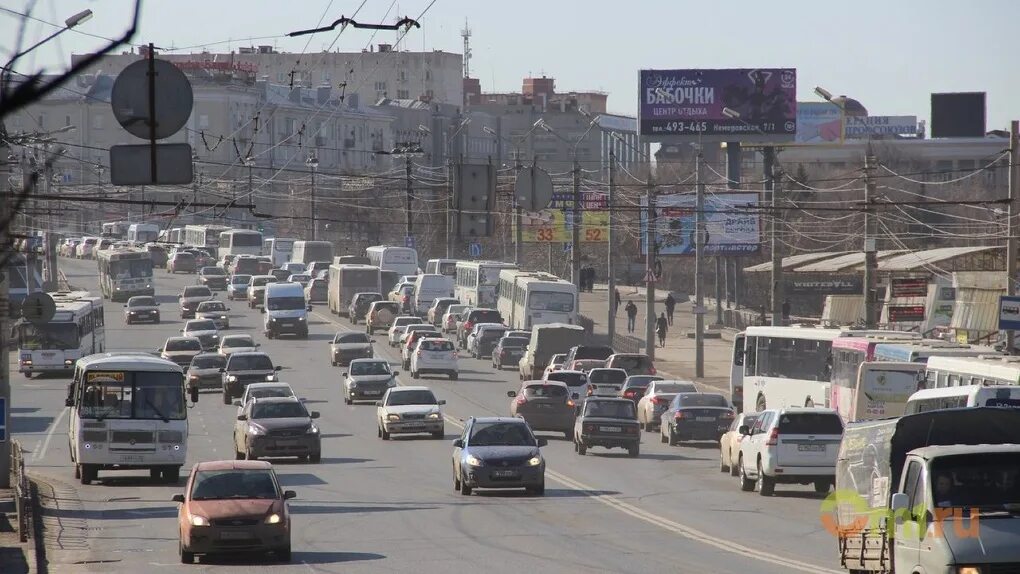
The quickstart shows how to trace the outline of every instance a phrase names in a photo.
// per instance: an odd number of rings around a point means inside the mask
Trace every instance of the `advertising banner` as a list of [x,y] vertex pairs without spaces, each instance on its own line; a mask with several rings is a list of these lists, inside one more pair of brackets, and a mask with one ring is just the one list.
[[912,297],[925,297],[928,293],[928,278],[892,278],[890,286],[891,292],[890,296],[893,298]]
[[[533,213],[526,212],[522,214],[522,241],[526,243],[568,243],[572,240],[573,212],[573,192],[554,192],[548,209]],[[581,218],[580,241],[587,243],[608,242],[609,219],[607,194],[594,192],[581,192],[580,214]]]
[[828,102],[797,102],[797,129],[795,143],[813,144],[824,143],[842,143],[842,111],[835,105]]
[[[749,254],[756,253],[760,248],[760,218],[757,210],[759,197],[757,193],[714,193],[705,198],[705,226],[707,237],[704,247],[705,256]],[[656,239],[659,255],[695,255],[695,195],[685,194],[658,196],[656,200],[657,212]],[[647,230],[646,209],[641,209],[641,228],[642,254],[647,252],[646,228]],[[641,199],[642,207],[647,207],[647,197]]]
[[[707,69],[641,70],[639,74],[639,121],[641,137],[647,141],[667,143],[735,141],[754,142],[792,142],[797,131],[796,72],[794,68],[775,69]],[[736,111],[740,117],[728,117],[723,113],[724,107]]]
[[918,131],[918,122],[916,116],[847,116],[845,124],[845,138],[850,139],[866,139],[870,136],[895,135],[916,135]]

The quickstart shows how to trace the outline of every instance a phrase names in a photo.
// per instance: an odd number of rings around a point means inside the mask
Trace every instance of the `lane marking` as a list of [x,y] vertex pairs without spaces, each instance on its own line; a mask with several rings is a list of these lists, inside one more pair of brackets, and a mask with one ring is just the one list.
[[60,423],[69,411],[69,408],[65,406],[51,424],[47,431],[46,436],[41,448],[32,453],[32,461],[40,461],[45,455],[45,453],[56,430]]

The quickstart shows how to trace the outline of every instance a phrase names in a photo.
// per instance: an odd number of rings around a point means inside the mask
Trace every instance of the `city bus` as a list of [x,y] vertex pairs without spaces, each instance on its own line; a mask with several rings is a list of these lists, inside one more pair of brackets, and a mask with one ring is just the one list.
[[862,363],[875,361],[875,348],[879,344],[897,341],[921,341],[921,334],[914,332],[890,332],[880,336],[840,337],[832,341],[832,377],[827,404],[841,415],[845,422],[856,404],[856,390],[858,381],[859,369]]
[[380,269],[376,266],[355,264],[330,265],[329,269],[328,292],[328,305],[331,312],[343,316],[348,316],[349,306],[355,294],[360,293],[382,293]]
[[290,261],[304,264],[307,266],[314,262],[320,261],[331,265],[333,258],[333,244],[328,241],[313,241],[299,240],[294,242]]
[[126,237],[129,226],[129,222],[120,221],[115,222],[106,222],[101,224],[101,237],[116,239],[123,239]]
[[239,255],[243,254],[259,256],[263,254],[263,235],[260,231],[240,229],[230,229],[219,234],[217,256],[221,259],[226,255]]
[[474,307],[489,308],[496,308],[497,302],[497,290],[500,272],[504,269],[517,269],[516,264],[492,261],[458,261],[456,265],[455,286],[455,297],[463,303]]
[[[184,372],[179,365],[143,352],[117,352],[90,355],[77,361],[65,403],[70,409],[68,437],[75,478],[86,486],[97,479],[99,470],[127,470],[148,469],[150,477],[176,484],[187,453],[188,427]],[[198,402],[198,387],[192,387],[191,402]]]
[[9,254],[3,270],[8,275],[9,302],[11,306],[12,316],[16,317],[20,315],[21,304],[30,292],[42,291],[42,257],[34,256],[30,258],[23,253],[15,252]]
[[365,254],[371,264],[385,271],[392,271],[402,275],[415,275],[419,272],[417,252],[413,248],[392,246],[372,246],[365,249]]
[[925,388],[939,388],[972,385],[998,386],[1003,385],[1020,385],[1020,356],[982,356],[975,357],[961,357],[931,356],[926,364],[926,373]]
[[184,227],[175,227],[165,231],[162,241],[167,243],[181,245],[184,241]]
[[19,370],[26,378],[31,378],[34,373],[72,372],[75,361],[84,356],[103,351],[105,347],[104,319],[102,298],[83,291],[52,293],[56,309],[53,317],[48,323],[38,325],[19,318],[14,330],[18,346]]
[[184,229],[183,244],[192,247],[219,247],[220,234],[232,228],[220,225],[187,225]]
[[926,363],[931,356],[942,356],[969,357],[984,355],[995,355],[1000,354],[991,347],[974,346],[938,339],[926,339],[918,342],[888,343],[882,343],[875,346],[874,355],[874,361],[911,362]]
[[1020,386],[1010,385],[987,386],[983,385],[964,385],[960,386],[917,390],[907,401],[903,414],[913,414],[935,410],[958,408],[995,407],[1020,408]]
[[263,253],[271,257],[273,266],[278,268],[291,260],[295,239],[272,237],[264,239],[263,248]]
[[440,274],[452,277],[456,277],[456,265],[458,261],[454,259],[431,259],[427,261],[425,271],[426,274]]
[[149,223],[136,223],[129,225],[126,236],[126,240],[141,244],[157,241],[160,233],[160,228],[158,225]]
[[102,296],[113,301],[125,301],[132,296],[139,295],[155,295],[152,257],[146,249],[126,248],[119,248],[100,251],[96,254],[100,288]]
[[570,282],[549,274],[540,272],[527,272],[514,269],[502,269],[499,274],[498,294],[496,307],[507,325],[514,329],[530,330],[534,325],[553,323],[576,324],[577,320],[574,299],[576,295],[576,287]]

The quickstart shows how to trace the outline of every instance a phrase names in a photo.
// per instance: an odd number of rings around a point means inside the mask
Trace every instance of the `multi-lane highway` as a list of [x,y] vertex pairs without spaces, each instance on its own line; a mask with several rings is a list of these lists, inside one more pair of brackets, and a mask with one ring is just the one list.
[[[711,572],[716,573],[839,572],[834,541],[819,521],[820,497],[809,487],[786,487],[770,498],[739,491],[734,478],[719,472],[717,445],[667,447],[653,434],[644,434],[640,459],[631,459],[622,451],[595,450],[580,458],[562,436],[551,435],[543,451],[548,462],[545,497],[482,490],[467,498],[453,490],[450,441],[460,434],[460,421],[474,415],[506,415],[510,409],[505,391],[518,389],[516,371],[494,372],[487,362],[461,356],[459,380],[423,379],[446,402],[446,440],[398,437],[385,443],[377,438],[374,405],[344,406],[339,390],[341,368],[330,367],[327,340],[350,324],[316,305],[307,340],[267,339],[259,333],[260,315],[239,301],[231,304],[231,332],[251,332],[277,363],[287,367],[281,374],[322,418],[322,464],[275,463],[286,487],[299,493],[293,502],[293,561],[289,565],[245,559],[205,559],[191,567],[182,566],[177,555],[176,504],[169,499],[184,487],[152,484],[146,475],[105,471],[90,487],[74,482],[66,435],[68,421],[63,405],[67,380],[54,378],[25,379],[14,373],[15,432],[30,451],[31,470],[51,483],[58,499],[47,522],[51,573],[239,570],[301,572],[446,572],[473,569],[489,572]],[[195,277],[159,272],[156,276],[163,324],[124,326],[120,304],[106,303],[107,349],[151,350],[182,327],[174,296]],[[189,463],[233,457],[231,435],[236,407],[223,405],[219,394],[205,393],[190,413]],[[74,287],[97,291],[95,263],[63,260],[63,268]],[[385,335],[377,335],[377,352],[399,367],[396,354],[385,344]]]

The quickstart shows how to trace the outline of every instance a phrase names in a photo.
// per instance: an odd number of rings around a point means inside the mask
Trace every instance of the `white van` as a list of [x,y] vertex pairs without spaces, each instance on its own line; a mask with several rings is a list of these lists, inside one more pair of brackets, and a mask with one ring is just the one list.
[[943,409],[970,407],[1005,407],[1020,408],[1020,386],[1011,385],[1005,386],[964,385],[960,386],[929,389],[920,390],[911,395],[907,402],[906,411],[907,415]]
[[264,321],[264,332],[268,339],[286,333],[293,334],[301,338],[308,338],[308,313],[311,309],[311,305],[306,302],[303,288],[299,283],[271,283],[265,286],[263,312],[265,316]]
[[440,274],[423,274],[416,276],[412,314],[424,317],[427,313],[434,299],[439,298],[450,298],[454,297],[454,282],[452,277]]

